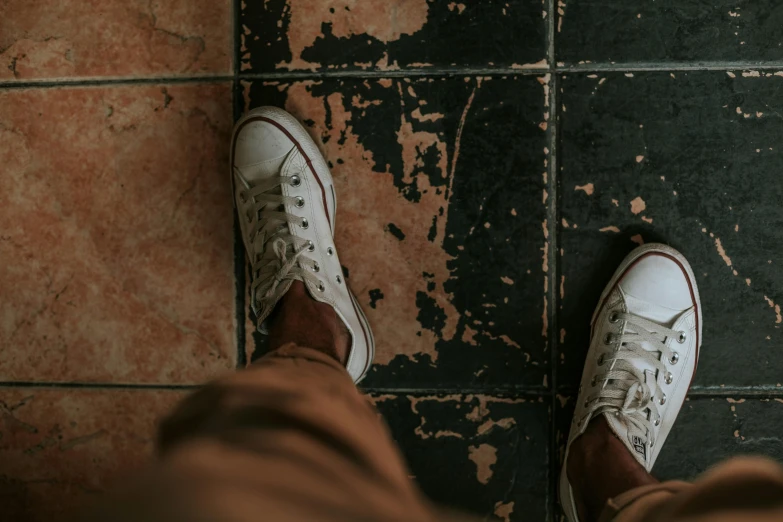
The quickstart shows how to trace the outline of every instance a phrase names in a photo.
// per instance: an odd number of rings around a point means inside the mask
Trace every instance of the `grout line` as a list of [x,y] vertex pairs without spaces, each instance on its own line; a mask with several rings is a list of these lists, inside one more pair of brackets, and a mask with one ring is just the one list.
[[385,387],[365,387],[359,386],[360,391],[366,394],[421,394],[444,395],[469,395],[516,396],[534,398],[543,398],[549,396],[549,390],[535,386],[531,387],[503,388],[495,386],[483,388],[457,387],[455,388],[407,388]]
[[560,73],[619,72],[654,71],[652,72],[703,71],[764,70],[783,70],[783,62],[754,63],[750,62],[704,62],[686,63],[668,62],[639,62],[622,64],[606,63],[587,63],[564,66],[556,66],[555,70]]
[[171,77],[145,77],[123,78],[90,78],[47,80],[13,81],[0,81],[0,89],[17,89],[40,88],[107,86],[162,84],[205,83],[212,83],[229,81],[234,79],[235,75],[207,75],[203,76]]
[[559,309],[558,292],[559,266],[557,253],[559,241],[557,224],[558,198],[557,146],[559,77],[556,71],[556,36],[557,0],[545,0],[549,14],[547,25],[547,62],[549,66],[549,120],[547,136],[548,157],[547,174],[548,199],[547,203],[548,257],[548,272],[549,277],[548,296],[550,307],[548,314],[549,327],[547,332],[550,352],[550,395],[549,406],[550,414],[549,437],[549,463],[548,468],[549,492],[546,519],[552,521],[556,520],[558,511],[557,488],[559,463],[557,437],[557,368]]
[[265,73],[240,73],[241,79],[252,80],[267,80],[288,81],[351,78],[361,79],[384,78],[440,77],[483,76],[540,75],[549,72],[549,68],[479,68],[467,67],[465,68],[444,68],[397,70],[376,70],[308,71],[273,72]]
[[[688,64],[670,62],[650,63],[629,64],[593,63],[521,69],[517,68],[441,68],[410,70],[378,71],[324,71],[320,72],[304,71],[260,73],[240,73],[236,63],[232,74],[223,74],[192,76],[175,76],[84,78],[69,78],[17,81],[0,81],[0,89],[14,89],[130,85],[198,83],[247,80],[290,81],[354,78],[359,79],[390,78],[486,76],[516,76],[571,73],[578,74],[608,72],[667,72],[759,70],[783,70],[783,62],[754,63],[750,62],[703,62]],[[238,59],[239,46],[235,51],[234,61]]]
[[[783,399],[783,389],[774,385],[762,385],[740,386],[729,387],[725,386],[695,385],[690,388],[687,397],[693,399],[718,398],[733,398],[742,397],[758,399]],[[576,389],[569,387],[564,387],[558,390],[558,394],[566,396],[576,396]]]
[[[235,311],[236,329],[235,336],[237,352],[236,364],[238,370],[247,367],[246,310],[246,271],[244,246],[238,220],[237,214],[234,210],[233,229],[233,251],[235,290]],[[232,0],[233,46],[233,74],[232,99],[233,121],[238,121],[242,112],[242,97],[239,76],[241,57],[241,39],[238,35],[241,28],[241,0]],[[229,183],[233,173],[229,165]],[[234,197],[233,191],[231,197]]]

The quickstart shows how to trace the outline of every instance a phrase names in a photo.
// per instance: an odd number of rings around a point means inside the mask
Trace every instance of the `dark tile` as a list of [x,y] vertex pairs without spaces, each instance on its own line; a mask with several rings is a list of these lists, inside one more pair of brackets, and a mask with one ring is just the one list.
[[673,61],[677,62],[746,60],[754,63],[783,59],[783,5],[774,0],[750,1],[722,0],[715,2],[660,0],[653,2],[605,2],[597,0],[559,0],[557,27],[557,61],[569,63],[596,62]]
[[246,104],[251,107],[267,104],[282,106],[301,119],[322,147],[332,167],[338,197],[337,244],[351,285],[368,316],[378,344],[375,364],[365,386],[448,387],[469,385],[516,386],[545,386],[548,372],[545,289],[546,285],[545,182],[546,79],[525,76],[503,78],[399,79],[245,84]]
[[154,390],[132,390],[22,389],[2,388],[0,404],[0,503],[3,520],[26,522],[63,520],[74,511],[93,505],[102,492],[146,465],[152,457],[157,421],[185,396],[185,392]]
[[501,520],[545,520],[549,511],[549,405],[540,399],[506,398],[476,395],[423,396],[381,395],[371,398],[389,423],[394,438],[401,446],[415,479],[428,497],[440,504],[486,516],[494,514]]
[[624,256],[641,241],[665,241],[683,252],[694,268],[702,300],[704,319],[704,342],[694,385],[698,386],[778,385],[783,364],[783,352],[774,348],[781,338],[783,285],[778,256],[783,218],[781,186],[777,178],[783,166],[780,143],[783,136],[783,101],[777,93],[783,86],[783,73],[719,72],[607,74],[598,76],[569,75],[562,80],[560,203],[561,293],[561,342],[557,384],[576,388],[589,342],[589,321],[601,291]]
[[514,68],[545,67],[547,14],[543,0],[526,0],[453,2],[425,0],[411,0],[404,2],[381,0],[268,0],[270,1],[242,3],[241,71],[260,72],[306,70],[384,70],[432,68],[477,67],[485,68],[500,67]]
[[[783,399],[689,398],[684,404],[653,469],[653,475],[660,480],[693,480],[709,468],[732,457],[744,455],[761,455],[783,462],[783,441],[779,436],[783,422]],[[559,462],[562,460],[575,404],[574,397],[559,397],[556,415]]]

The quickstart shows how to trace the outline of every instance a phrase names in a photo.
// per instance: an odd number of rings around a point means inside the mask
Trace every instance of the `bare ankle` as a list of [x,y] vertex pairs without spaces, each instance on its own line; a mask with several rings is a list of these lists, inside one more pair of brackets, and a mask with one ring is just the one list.
[[280,301],[269,318],[269,328],[270,346],[275,349],[285,344],[292,343],[320,351],[334,358],[344,365],[346,365],[350,349],[350,334],[332,306],[313,300],[302,282],[296,280]]
[[637,487],[659,482],[647,472],[645,468],[636,461],[623,443],[615,435],[602,415],[590,422],[586,431],[572,443],[566,465],[567,475],[573,490],[579,516],[581,521],[588,522],[597,520],[608,500]]

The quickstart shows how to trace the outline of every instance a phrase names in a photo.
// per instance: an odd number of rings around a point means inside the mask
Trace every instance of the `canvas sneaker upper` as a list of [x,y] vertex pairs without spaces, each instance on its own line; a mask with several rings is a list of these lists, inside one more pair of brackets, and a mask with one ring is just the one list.
[[[694,276],[688,263],[680,253],[666,245],[650,244],[635,249],[623,262],[602,295],[592,321],[591,341],[579,390],[575,412],[566,448],[566,460],[571,443],[586,430],[588,423],[597,416],[604,415],[609,426],[641,465],[650,471],[684,401],[697,364],[702,330],[701,306]],[[568,519],[574,522],[577,518],[572,492],[566,475],[564,462],[560,483],[560,499]]]
[[325,161],[310,136],[294,117],[282,110],[272,107],[262,107],[249,112],[235,126],[232,142],[232,183],[241,232],[250,264],[251,280],[251,305],[257,316],[259,329],[264,332],[264,322],[294,281],[302,281],[313,299],[332,305],[352,336],[347,368],[356,383],[366,375],[374,354],[374,339],[367,320],[346,282],[334,242],[336,199],[331,175]]

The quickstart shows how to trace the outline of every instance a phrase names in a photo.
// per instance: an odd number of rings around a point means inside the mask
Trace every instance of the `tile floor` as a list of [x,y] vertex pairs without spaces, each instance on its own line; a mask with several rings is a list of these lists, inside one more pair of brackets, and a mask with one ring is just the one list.
[[727,455],[758,452],[783,460],[783,358],[781,344],[783,278],[779,274],[783,159],[783,7],[773,0],[617,2],[586,0],[275,0],[54,2],[11,0],[0,6],[0,472],[0,510],[16,521],[52,520],[85,503],[150,457],[156,420],[192,388],[261,355],[266,350],[247,313],[245,265],[234,234],[227,174],[227,144],[233,120],[246,109],[265,104],[280,105],[300,117],[321,145],[333,168],[339,199],[338,238],[347,278],[365,307],[378,339],[378,359],[364,387],[388,420],[423,489],[436,500],[498,520],[559,520],[553,485],[588,339],[588,321],[596,299],[620,259],[637,244],[660,239],[682,250],[695,267],[704,301],[706,337],[695,385],[655,470],[661,478],[690,478]]

